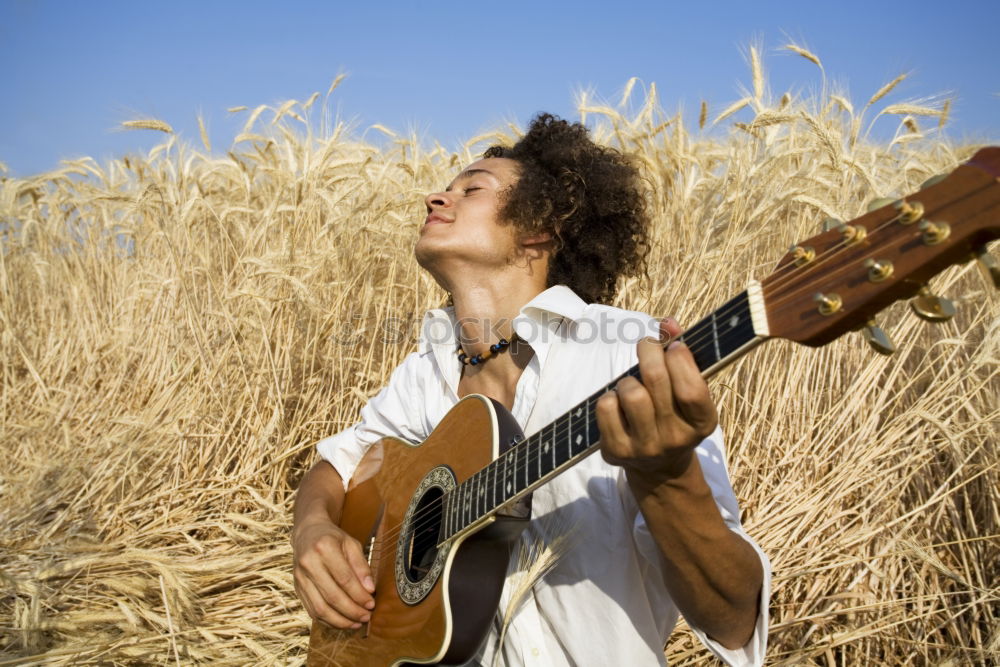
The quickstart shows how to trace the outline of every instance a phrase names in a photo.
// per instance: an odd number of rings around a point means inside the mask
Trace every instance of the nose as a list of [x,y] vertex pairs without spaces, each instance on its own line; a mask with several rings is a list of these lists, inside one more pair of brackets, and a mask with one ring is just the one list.
[[425,196],[425,205],[429,213],[436,208],[444,208],[451,205],[451,200],[447,192],[439,192],[435,193],[431,193]]

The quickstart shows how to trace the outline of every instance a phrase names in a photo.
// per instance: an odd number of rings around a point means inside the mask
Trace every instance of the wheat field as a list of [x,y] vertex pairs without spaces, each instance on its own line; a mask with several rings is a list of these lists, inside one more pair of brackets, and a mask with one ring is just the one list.
[[[347,426],[416,342],[418,316],[444,296],[411,258],[426,192],[438,189],[491,142],[515,140],[519,128],[505,126],[453,150],[375,127],[384,140],[368,142],[326,113],[337,82],[325,94],[278,105],[231,109],[246,122],[229,150],[213,150],[203,124],[200,145],[183,142],[163,120],[139,119],[132,128],[163,132],[164,141],[146,154],[124,156],[104,164],[83,158],[30,178],[0,180],[0,437],[0,664],[150,664],[287,665],[304,663],[309,623],[293,592],[288,539],[294,488],[314,458],[313,443]],[[958,315],[949,322],[930,326],[898,303],[878,318],[900,349],[891,357],[876,356],[854,333],[818,350],[772,341],[711,380],[730,450],[730,467],[747,529],[770,555],[774,569],[769,665],[985,665],[1000,662],[1000,473],[997,460],[1000,382],[1000,298],[972,264],[951,267],[932,284],[957,302]],[[888,103],[898,79],[859,102],[826,88],[809,97],[770,94],[756,51],[751,50],[751,84],[744,98],[689,119],[662,111],[654,88],[629,83],[621,100],[605,104],[582,98],[578,109],[598,140],[636,156],[647,182],[656,230],[650,280],[624,284],[618,304],[692,323],[770,270],[791,243],[817,233],[825,216],[850,219],[863,213],[870,198],[911,193],[928,177],[954,168],[978,148],[946,139],[949,104]],[[711,664],[711,658],[682,627],[665,648],[672,665]],[[889,138],[874,138],[875,127],[897,128]]]

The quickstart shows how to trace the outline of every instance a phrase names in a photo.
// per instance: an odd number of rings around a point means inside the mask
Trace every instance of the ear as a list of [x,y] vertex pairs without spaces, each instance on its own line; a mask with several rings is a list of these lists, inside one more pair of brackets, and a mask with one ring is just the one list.
[[541,233],[521,237],[520,241],[521,245],[527,248],[549,243],[553,240],[553,235],[549,232],[539,232]]

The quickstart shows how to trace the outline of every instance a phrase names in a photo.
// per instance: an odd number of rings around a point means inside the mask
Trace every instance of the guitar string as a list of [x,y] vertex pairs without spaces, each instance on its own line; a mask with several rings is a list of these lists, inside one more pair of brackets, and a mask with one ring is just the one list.
[[[466,479],[456,487],[443,493],[441,497],[431,502],[410,518],[409,522],[403,520],[388,530],[381,538],[376,538],[371,552],[376,552],[375,545],[379,543],[378,553],[384,548],[385,544],[396,540],[403,529],[409,523],[411,533],[415,533],[427,527],[428,521],[434,521],[439,514],[438,506],[458,497],[459,490]],[[708,350],[710,345],[714,345],[717,338],[706,323],[699,322],[703,327],[702,331],[691,330],[684,332],[697,334],[689,340],[680,337],[692,350],[695,355]],[[746,307],[744,300],[732,305],[728,304],[715,314],[718,319],[724,319],[728,315]],[[526,452],[528,459],[524,464],[526,468],[537,464],[542,454],[539,446]],[[554,428],[552,436],[554,441],[569,433],[570,427],[557,425],[558,433]],[[783,267],[792,271],[799,271],[808,267],[790,264]],[[593,407],[591,403],[597,404],[588,397],[588,410]],[[507,498],[501,505],[511,500]]]
[[[781,294],[790,279],[799,277],[799,273],[809,270],[813,270],[837,256],[841,251],[854,245],[850,240],[844,239],[827,249],[812,261],[803,265],[797,265],[791,262],[778,269],[775,273],[785,272],[789,275],[777,277],[769,285],[773,299],[767,306],[774,308],[789,300],[786,294],[794,294],[795,290]],[[462,482],[454,489],[446,492],[411,518],[411,530],[415,533],[427,527],[427,523],[438,515],[436,506],[456,497],[455,492],[461,487]],[[679,337],[696,353],[706,350],[708,346],[705,342],[710,335],[714,341],[717,337],[714,332],[707,331],[703,333],[690,330],[685,333],[700,333],[701,335],[688,340],[683,338],[683,334]],[[407,522],[404,520],[392,528],[384,535],[373,542],[373,553],[376,545],[380,542],[378,549],[379,554],[387,542],[394,541]],[[528,458],[525,464],[525,475],[530,466],[539,463],[543,454],[540,445],[525,452]],[[874,228],[867,231],[866,238],[869,239],[898,221],[902,215],[897,215]],[[900,245],[911,239],[905,238],[898,243],[885,245],[870,250],[866,258]],[[724,319],[726,315],[744,307],[742,302],[714,313],[717,318]],[[571,429],[568,425],[557,433],[556,429],[561,429],[558,424],[553,430],[552,439],[557,440],[559,436],[569,434]],[[474,520],[478,520],[510,501],[508,499]],[[845,267],[830,276],[834,277],[851,267]],[[588,410],[592,407],[590,403],[597,403],[593,399],[587,398]],[[478,498],[472,500],[478,503]],[[928,217],[925,211],[924,218]]]
[[[794,273],[799,269],[816,269],[821,264],[830,259],[842,249],[854,244],[845,239],[826,251],[813,261],[808,264],[800,266],[791,263],[782,268],[788,269],[790,274]],[[778,278],[773,281],[772,286],[772,293],[775,297],[773,301],[767,305],[773,308],[783,303],[782,298],[776,295],[787,286],[782,283],[782,278]],[[896,216],[867,232],[869,237],[873,236],[899,220],[901,216]],[[890,249],[900,246],[909,239],[904,239],[896,243],[884,244],[876,249],[871,249],[867,256],[870,257],[880,251],[884,251]],[[456,489],[451,491],[446,492],[435,502],[438,504],[443,501],[447,500],[454,495],[453,491],[457,490],[458,486]],[[529,457],[525,464],[525,475],[527,475],[528,466],[532,464],[532,459],[533,449],[526,452]],[[419,527],[426,527],[426,521],[417,520],[414,524],[414,533]],[[496,510],[511,499],[507,499],[502,503],[487,512]],[[836,276],[850,267],[845,267],[831,275]],[[587,398],[588,410],[595,399]],[[556,429],[559,427],[554,425],[552,434],[554,439],[556,438]],[[980,190],[963,196],[963,199],[973,195]],[[496,477],[494,480],[494,503],[495,501]],[[574,455],[563,464],[567,463],[578,455]],[[565,433],[569,433],[571,427],[567,426]],[[538,450],[538,459],[542,455],[539,447]],[[426,519],[427,512],[424,512],[422,519]],[[378,551],[381,553],[383,546],[380,545]],[[434,507],[428,506],[427,511],[430,511]],[[475,519],[476,520],[485,517],[485,514]],[[398,534],[398,529],[390,532]],[[466,523],[463,529],[472,524]],[[396,528],[402,528],[402,523]],[[784,277],[790,279],[792,275]],[[784,302],[787,302],[788,298],[784,298]],[[734,308],[729,308],[730,313]],[[689,345],[694,345],[693,340]],[[924,218],[928,217],[925,212]],[[383,544],[386,540],[387,539],[383,539]],[[631,370],[627,374],[631,374]],[[465,523],[463,519],[462,523]]]
[[[698,322],[704,327],[704,331],[696,331],[694,328],[677,337],[690,347],[694,355],[710,350],[714,345],[718,337],[710,331],[707,323]],[[454,490],[450,490],[442,494],[441,498],[431,503],[411,518],[410,522],[413,526],[413,532],[425,526],[417,522],[426,516],[435,516],[431,513],[436,512],[436,505],[452,497]],[[715,314],[717,318],[723,319],[727,316],[747,307],[746,302],[742,300],[733,305],[728,304]],[[383,541],[396,538],[406,522],[403,521],[391,528],[387,534],[383,537]],[[531,465],[537,462],[532,458],[533,452],[528,452],[529,458],[525,465]],[[685,334],[695,334],[691,339],[683,338]],[[610,391],[610,383],[605,389]],[[568,431],[558,433],[564,435]],[[664,346],[669,345],[669,340]],[[557,433],[553,432],[554,438]]]
[[[706,329],[703,334],[692,329],[679,336],[692,350],[694,355],[710,349],[719,338],[709,331],[707,323],[701,325]],[[432,520],[437,516],[437,506],[456,496],[457,488],[444,492],[440,498],[433,501],[410,519],[413,533],[427,526],[423,519]],[[389,529],[379,541],[383,542],[395,540],[407,522],[404,520]],[[745,301],[741,301],[733,305],[728,305],[716,313],[716,317],[723,317],[747,307]],[[524,466],[537,465],[538,459],[543,455],[539,447],[537,455],[533,448],[525,453],[529,456]],[[554,440],[569,433],[570,426],[566,424],[565,429],[557,421],[551,435]],[[586,398],[589,411],[593,407],[600,396]],[[684,334],[699,334],[688,340],[684,338]],[[622,375],[631,375],[636,366]],[[604,391],[610,390],[613,385],[607,384]],[[664,343],[664,349],[670,341]],[[544,432],[544,428],[537,433]],[[503,502],[509,502],[509,498]],[[499,460],[495,459],[492,464]],[[531,439],[537,435],[533,434]],[[556,428],[560,429],[557,433]]]
[[[468,478],[453,489],[443,493],[441,497],[431,502],[419,512],[412,516],[409,522],[411,532],[415,533],[427,527],[427,522],[435,520],[439,513],[437,507],[451,499],[460,497],[456,493]],[[375,544],[379,544],[379,554],[386,543],[396,540],[407,523],[404,519],[391,528],[373,543],[372,553],[376,553]],[[695,354],[708,350],[716,338],[712,333],[706,331],[702,336],[697,336],[690,341],[684,340]],[[533,447],[528,445],[525,452],[527,459],[524,464],[525,470],[540,463],[541,457],[545,455],[542,451],[544,440]],[[572,427],[568,420],[561,422],[557,420],[554,424],[550,437],[553,442],[570,434]],[[588,413],[592,410],[600,396],[612,388],[613,384],[608,384],[600,394],[589,397],[576,407],[586,402]],[[745,307],[745,303],[739,303],[719,312],[725,315]],[[546,427],[519,443],[526,442],[544,432]],[[621,375],[630,375],[638,368],[634,366]],[[507,499],[487,512],[491,512],[511,500]],[[493,485],[495,488],[498,477],[495,476]],[[709,343],[704,342],[711,336],[713,340]],[[501,459],[497,458],[489,464],[492,465]],[[684,333],[693,333],[692,329]],[[509,455],[509,449],[503,456]]]
[[[467,479],[454,488],[445,492],[412,517],[409,522],[411,527],[406,530],[411,533],[417,533],[428,527],[429,523],[435,521],[438,516],[442,516],[440,523],[444,523],[446,519],[437,510],[438,505],[446,504],[447,499],[460,497],[454,493],[469,479]],[[377,537],[372,543],[371,553],[380,555],[386,546],[397,540],[403,529],[407,527],[407,521],[404,519],[388,530],[384,535]],[[529,466],[540,461],[540,446],[533,447],[527,444],[525,452],[528,456],[525,466],[525,477]],[[489,510],[477,519],[485,518],[487,514],[500,508],[511,501],[513,497],[505,500]],[[584,401],[588,404],[588,414],[596,402],[596,398],[590,397]],[[500,478],[499,473],[494,479],[493,487],[495,500]],[[560,428],[558,435],[569,434],[572,428],[567,425],[565,429]],[[520,446],[534,438],[538,434],[534,434],[514,446]],[[564,465],[584,452],[572,456],[560,465]],[[553,430],[553,439],[557,439],[557,433]],[[539,452],[538,456],[533,456],[536,450]],[[509,455],[510,450],[501,456]],[[516,478],[517,470],[512,474]],[[501,459],[497,458],[490,465]],[[517,494],[523,493],[520,489]]]
[[[373,542],[371,552],[380,555],[388,545],[396,540],[403,529],[408,523],[410,534],[418,533],[430,526],[432,522],[444,523],[448,518],[442,516],[438,508],[455,499],[460,503],[469,507],[470,514],[479,514],[470,503],[479,503],[478,495],[470,496],[470,502],[460,496],[471,489],[467,487],[462,491],[462,485],[469,480],[464,480],[459,486],[444,493],[412,516],[408,522],[404,519]],[[532,447],[525,450],[528,459],[524,462],[525,476],[530,468],[538,465],[543,454],[541,448],[543,441]],[[571,426],[567,423],[562,424],[556,423],[551,436],[554,442],[571,433]],[[707,331],[699,338],[692,339],[688,344],[697,352],[706,350],[707,345],[701,345],[711,333]],[[486,504],[495,504],[497,484],[501,479],[499,474],[495,474],[493,484],[486,482],[487,488],[492,486],[494,502]],[[724,313],[743,307],[742,302],[728,308]],[[596,402],[589,397],[587,401],[588,412]],[[463,529],[469,525],[459,514]],[[510,501],[506,498],[502,504],[490,509],[487,513]],[[514,477],[516,483],[517,473],[516,469],[517,463],[511,462],[515,468]],[[475,517],[474,521],[482,519],[485,515]],[[453,505],[458,512],[460,505]]]

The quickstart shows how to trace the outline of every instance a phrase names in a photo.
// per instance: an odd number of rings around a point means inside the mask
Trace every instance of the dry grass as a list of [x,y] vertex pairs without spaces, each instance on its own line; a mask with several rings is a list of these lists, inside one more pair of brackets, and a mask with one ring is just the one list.
[[[443,297],[410,258],[425,192],[442,185],[475,154],[475,141],[457,154],[390,133],[382,149],[353,139],[341,125],[324,128],[315,96],[306,102],[231,111],[248,115],[242,136],[223,157],[209,156],[171,136],[147,155],[127,156],[104,165],[83,159],[30,179],[0,180],[0,359],[0,526],[0,664],[301,664],[309,625],[292,591],[288,534],[292,494],[319,438],[344,428],[414,344],[414,317]],[[1000,347],[1000,299],[964,265],[935,281],[960,304],[957,318],[938,327],[925,326],[899,304],[882,318],[901,350],[890,360],[875,356],[854,336],[816,351],[773,342],[712,381],[731,447],[731,468],[748,527],[772,558],[775,572],[770,659],[773,664],[983,664],[1000,659],[1000,511],[997,442]],[[870,198],[915,190],[924,178],[955,166],[973,150],[901,125],[895,140],[876,142],[864,136],[865,115],[900,79],[879,90],[860,114],[843,96],[770,102],[754,51],[753,95],[717,114],[717,123],[748,105],[753,116],[722,135],[691,134],[680,117],[664,118],[651,94],[634,116],[620,107],[588,105],[599,139],[635,154],[649,183],[657,227],[653,285],[627,284],[621,303],[691,322],[743,287],[749,276],[763,277],[789,244],[818,230],[823,216],[855,217]],[[674,665],[708,660],[687,631],[678,631],[666,649]],[[928,114],[898,105],[881,113]]]

